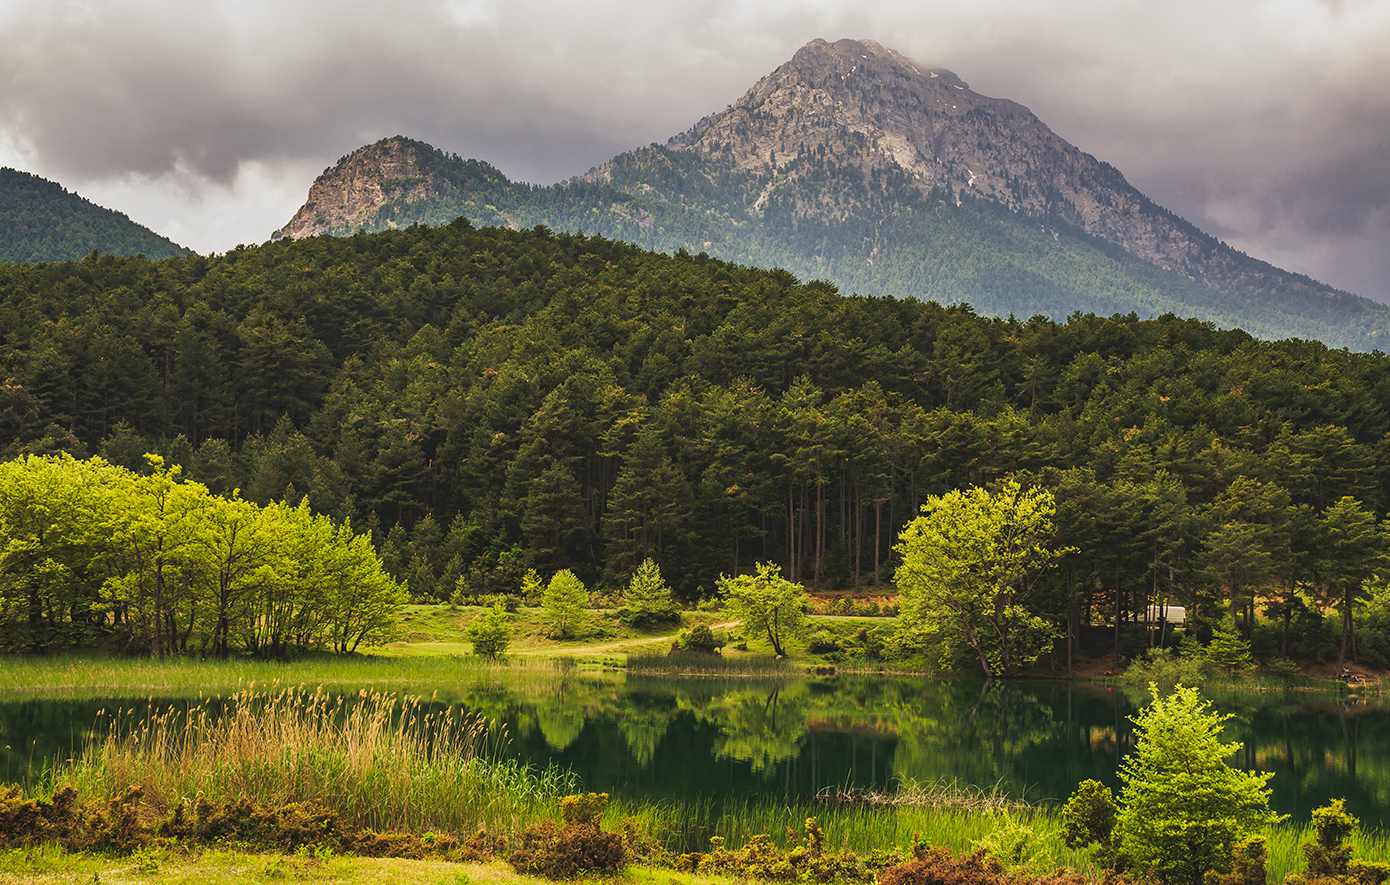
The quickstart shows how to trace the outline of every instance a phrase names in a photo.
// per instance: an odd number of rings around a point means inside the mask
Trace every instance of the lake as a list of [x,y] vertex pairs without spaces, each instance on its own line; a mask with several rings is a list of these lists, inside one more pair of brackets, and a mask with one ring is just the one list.
[[[1134,743],[1130,717],[1148,697],[1092,684],[855,676],[783,679],[677,679],[574,672],[546,679],[473,680],[431,703],[461,707],[504,722],[511,740],[509,751],[538,765],[553,761],[578,773],[585,789],[650,799],[709,797],[806,798],[834,788],[887,789],[903,781],[968,783],[1034,801],[1065,800],[1081,779],[1094,778],[1118,788],[1116,767]],[[1367,826],[1390,822],[1390,705],[1298,692],[1212,698],[1218,711],[1235,714],[1222,737],[1245,745],[1231,761],[1236,767],[1274,771],[1272,807],[1301,821],[1330,798],[1342,797]],[[115,707],[116,700],[25,699],[0,703],[0,777],[9,782],[40,775],[45,766],[78,750],[98,722],[98,711]],[[120,706],[142,713],[152,701],[127,699]],[[186,702],[153,700],[157,708]]]

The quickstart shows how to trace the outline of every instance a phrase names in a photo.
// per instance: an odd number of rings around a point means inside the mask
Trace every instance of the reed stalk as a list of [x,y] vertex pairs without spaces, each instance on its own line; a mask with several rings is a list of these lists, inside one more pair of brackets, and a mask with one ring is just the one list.
[[554,768],[537,771],[505,757],[506,729],[492,729],[484,716],[463,716],[450,706],[434,708],[419,698],[365,690],[350,698],[289,688],[270,694],[246,689],[225,700],[209,699],[188,708],[169,707],[140,716],[121,708],[101,714],[106,721],[79,757],[57,767],[51,774],[54,785],[71,782],[84,797],[106,797],[138,784],[154,813],[203,796],[219,803],[247,797],[268,806],[311,802],[337,812],[346,823],[378,831],[470,835],[480,827],[495,832],[513,832],[552,813],[558,798],[577,788],[573,775]]

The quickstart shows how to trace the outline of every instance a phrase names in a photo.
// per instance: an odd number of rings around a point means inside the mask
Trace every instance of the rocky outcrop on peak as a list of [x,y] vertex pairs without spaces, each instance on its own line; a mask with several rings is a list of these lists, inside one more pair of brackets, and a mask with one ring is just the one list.
[[428,145],[396,135],[358,149],[325,171],[310,188],[307,200],[287,225],[274,233],[272,239],[291,238],[295,239],[329,233],[337,234],[351,232],[392,204],[442,199],[452,191],[452,184],[445,178],[428,170],[427,158],[437,151]]
[[[1145,197],[1114,168],[1058,137],[1026,107],[1010,100],[981,95],[951,71],[921,65],[874,41],[843,39],[832,43],[819,39],[810,42],[723,112],[711,115],[668,142],[669,148],[697,152],[714,165],[772,177],[754,209],[760,209],[768,196],[812,172],[806,159],[832,157],[870,177],[900,170],[922,193],[940,192],[959,202],[964,195],[992,201],[1038,220],[1061,222],[1118,245],[1143,260],[1224,291],[1258,292],[1295,288],[1306,298],[1326,298],[1336,290],[1237,253]],[[612,183],[636,194],[660,186],[613,173],[620,158],[588,175],[590,181]],[[828,209],[814,198],[795,207],[799,215],[816,215]]]

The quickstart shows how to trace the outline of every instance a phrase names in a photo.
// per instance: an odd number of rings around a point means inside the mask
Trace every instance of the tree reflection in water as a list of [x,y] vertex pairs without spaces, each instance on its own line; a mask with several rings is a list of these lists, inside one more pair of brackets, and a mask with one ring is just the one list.
[[[1088,683],[842,676],[828,679],[668,679],[620,674],[582,674],[571,671],[542,679],[527,673],[507,681],[475,682],[431,702],[431,710],[450,704],[494,718],[510,740],[505,751],[538,765],[553,761],[573,769],[587,789],[656,800],[701,797],[809,797],[826,788],[890,789],[900,782],[953,782],[1037,800],[1064,800],[1081,780],[1091,777],[1114,786],[1116,766],[1133,745],[1129,716],[1149,699],[1144,692],[1111,691]],[[1273,808],[1301,819],[1331,798],[1346,797],[1348,810],[1366,820],[1390,820],[1390,705],[1303,693],[1212,697],[1218,711],[1235,713],[1227,734],[1245,746],[1233,766],[1272,771]],[[0,772],[8,782],[38,777],[49,764],[78,751],[97,720],[96,710],[119,705],[141,713],[149,701],[29,699],[0,703]]]

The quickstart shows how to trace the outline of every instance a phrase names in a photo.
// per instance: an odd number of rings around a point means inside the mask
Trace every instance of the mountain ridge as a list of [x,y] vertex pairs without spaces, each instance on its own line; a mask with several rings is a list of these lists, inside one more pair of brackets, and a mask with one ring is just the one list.
[[976,93],[952,71],[922,66],[873,41],[814,41],[749,89],[737,102],[667,140],[620,155],[583,175],[547,188],[514,183],[488,164],[459,158],[399,136],[359,149],[319,176],[305,205],[276,237],[384,229],[415,222],[439,224],[461,215],[476,223],[550,227],[620,238],[660,251],[704,251],[726,260],[783,267],[803,277],[820,277],[857,292],[970,302],[984,313],[1065,316],[1074,311],[1180,313],[1271,337],[1314,337],[1356,350],[1390,349],[1390,309],[1238,252],[1145,197],[1116,169],[1062,140],[1022,104]]
[[32,174],[7,167],[0,167],[0,260],[21,263],[39,261],[59,261],[79,259],[94,251],[123,255],[142,254],[153,260],[190,254],[190,250],[129,219],[125,214],[99,206],[56,183]]

